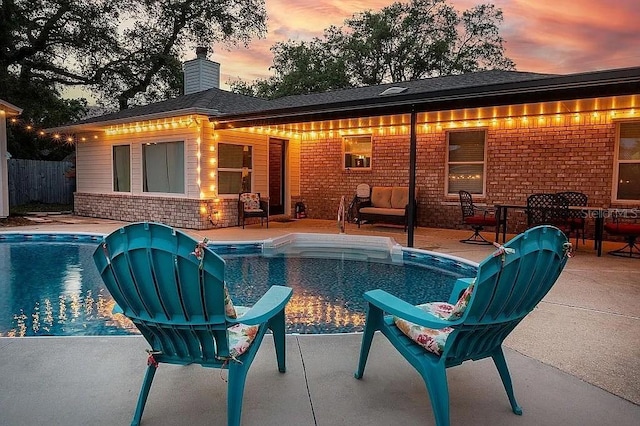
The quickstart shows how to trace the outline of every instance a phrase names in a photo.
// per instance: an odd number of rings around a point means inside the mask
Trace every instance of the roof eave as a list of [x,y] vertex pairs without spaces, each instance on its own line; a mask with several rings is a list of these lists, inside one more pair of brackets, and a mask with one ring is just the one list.
[[18,115],[22,113],[23,109],[16,106],[6,101],[2,100],[0,100],[0,110],[4,111],[7,116]]
[[186,109],[175,110],[143,115],[122,118],[110,120],[98,121],[87,123],[80,123],[44,129],[45,132],[52,133],[72,133],[98,131],[102,131],[105,127],[133,122],[164,119],[178,116],[191,115],[204,115],[210,117],[215,117],[221,113],[216,109],[198,108],[184,108]]
[[296,107],[242,114],[227,114],[210,119],[217,121],[217,127],[222,128],[327,120],[337,118],[352,118],[365,116],[399,114],[408,113],[414,110],[421,112],[466,108],[555,101],[577,98],[585,98],[636,94],[640,85],[640,68],[607,71],[607,78],[593,79],[593,73],[539,79],[523,82],[504,83],[493,85],[450,89],[427,93],[418,93],[396,96],[392,99],[387,97],[301,107]]

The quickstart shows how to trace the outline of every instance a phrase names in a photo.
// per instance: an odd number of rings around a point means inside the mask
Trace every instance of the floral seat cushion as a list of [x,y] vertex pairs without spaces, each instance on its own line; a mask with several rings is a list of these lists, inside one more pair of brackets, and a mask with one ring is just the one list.
[[[231,358],[235,358],[245,353],[253,342],[259,329],[260,325],[248,325],[239,323],[227,328],[228,333],[229,353]],[[225,315],[230,318],[236,319],[242,317],[250,308],[242,306],[234,306],[233,302],[230,296],[227,286],[224,284],[223,291]],[[208,240],[205,238],[202,242],[197,244],[192,254],[200,261],[200,268],[202,268],[205,250]]]
[[244,204],[244,211],[262,211],[260,208],[260,196],[256,193],[244,193],[240,195],[240,199]]
[[[439,329],[434,329],[422,326],[416,324],[398,317],[394,317],[395,325],[408,337],[427,350],[439,356],[444,350],[448,336],[454,330],[450,326]],[[473,291],[475,280],[473,280],[461,296],[455,305],[444,302],[432,302],[416,306],[440,319],[447,320],[454,320],[460,318],[466,309],[470,300]]]
[[[259,329],[259,325],[247,325],[240,323],[228,328],[229,347],[230,357],[235,358],[245,353],[253,342]],[[234,307],[239,319],[250,309],[248,307],[240,306]]]

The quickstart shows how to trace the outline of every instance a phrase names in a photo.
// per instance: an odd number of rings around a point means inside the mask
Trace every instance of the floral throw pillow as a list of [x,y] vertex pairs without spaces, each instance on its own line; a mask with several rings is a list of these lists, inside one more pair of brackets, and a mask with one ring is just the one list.
[[[441,329],[432,329],[427,327],[421,326],[398,317],[394,317],[394,323],[405,335],[430,352],[440,356],[444,350],[448,336],[454,329],[450,327],[445,327]],[[455,320],[461,317],[467,307],[474,289],[475,280],[473,280],[464,292],[455,305],[444,302],[434,302],[418,305],[418,308],[433,315],[438,318],[445,320]]]
[[224,289],[224,299],[225,313],[227,317],[232,318],[237,318],[237,313],[227,288],[225,284]]
[[244,204],[244,210],[260,210],[260,199],[257,193],[244,193],[240,195],[240,199]]

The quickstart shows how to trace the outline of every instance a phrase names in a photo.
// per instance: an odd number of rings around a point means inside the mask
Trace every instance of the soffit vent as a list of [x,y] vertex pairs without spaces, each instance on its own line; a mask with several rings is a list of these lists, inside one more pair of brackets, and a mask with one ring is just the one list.
[[401,87],[395,86],[394,87],[390,87],[385,90],[378,95],[381,96],[394,95],[406,92],[409,89],[405,87]]

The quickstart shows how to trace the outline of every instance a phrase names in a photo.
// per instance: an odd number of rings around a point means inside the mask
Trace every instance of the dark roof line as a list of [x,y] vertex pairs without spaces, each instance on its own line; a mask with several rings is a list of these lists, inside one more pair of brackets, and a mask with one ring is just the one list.
[[414,108],[420,112],[431,111],[445,108],[450,109],[490,106],[503,102],[518,103],[551,101],[565,99],[569,96],[589,97],[594,96],[610,96],[637,93],[640,86],[640,67],[559,76],[554,75],[504,83],[461,87],[434,91],[405,93],[391,97],[379,97],[304,106],[298,106],[250,112],[242,114],[224,114],[214,119],[220,127],[239,127],[251,125],[280,124],[294,122],[336,118],[339,115],[345,118],[367,115],[379,115],[384,108],[385,114],[408,113]]
[[[287,96],[270,101],[238,94],[215,88],[151,104],[83,120],[58,127],[56,131],[73,131],[136,120],[168,117],[175,113],[205,114],[221,128],[332,119],[340,117],[349,118],[366,115],[384,115],[406,113],[416,109],[421,112],[443,109],[454,109],[487,106],[507,103],[511,104],[591,97],[620,95],[637,93],[640,86],[640,67],[627,68],[563,75],[494,70],[353,88],[311,94]],[[406,87],[407,91],[397,94],[379,96],[384,89],[398,86]]]

